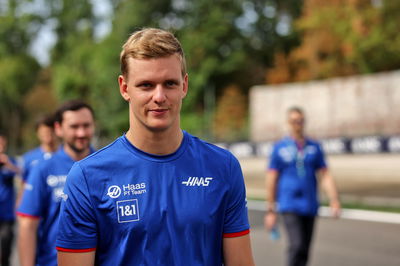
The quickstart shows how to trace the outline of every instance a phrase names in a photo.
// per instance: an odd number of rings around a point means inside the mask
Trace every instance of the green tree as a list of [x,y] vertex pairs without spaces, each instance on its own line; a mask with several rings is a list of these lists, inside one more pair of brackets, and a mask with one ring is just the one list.
[[[118,93],[117,77],[119,73],[119,54],[122,44],[134,30],[144,27],[157,27],[170,30],[176,34],[181,41],[187,56],[190,88],[188,96],[184,101],[182,116],[182,126],[190,132],[212,138],[212,119],[216,101],[223,93],[223,89],[232,84],[237,84],[245,95],[249,86],[263,82],[265,67],[271,63],[274,49],[280,44],[293,43],[295,39],[292,33],[278,34],[276,29],[280,19],[280,14],[297,15],[301,1],[286,0],[282,1],[272,0],[267,1],[255,0],[223,0],[219,1],[203,0],[196,1],[158,0],[141,1],[137,0],[111,1],[113,8],[112,30],[109,35],[99,42],[93,39],[93,28],[97,26],[87,0],[79,4],[72,1],[57,13],[59,24],[57,31],[58,41],[53,52],[53,83],[60,98],[67,98],[79,96],[89,100],[95,107],[102,130],[101,134],[107,137],[115,137],[128,128],[127,106]],[[83,19],[89,26],[85,31],[78,27]],[[76,11],[80,5],[84,5],[81,12]]]
[[0,127],[8,134],[10,142],[10,147],[15,150],[22,145],[21,128],[25,118],[25,110],[23,104],[23,100],[28,91],[32,88],[36,81],[37,74],[40,69],[38,62],[28,53],[30,44],[36,31],[31,25],[40,23],[40,19],[34,15],[21,12],[22,7],[29,1],[17,0],[9,0],[4,2],[0,10],[0,46]]
[[297,20],[295,26],[301,33],[301,45],[289,52],[276,54],[275,67],[267,71],[267,83],[276,83],[326,78],[340,76],[369,73],[398,69],[400,65],[400,40],[398,33],[400,2],[387,0],[376,1],[364,0],[306,0],[301,18]]
[[94,43],[94,35],[95,19],[92,10],[92,6],[89,0],[60,0],[58,5],[52,8],[52,18],[57,21],[57,26],[55,30],[57,41],[52,51],[52,57],[51,55],[53,74],[53,84],[59,98],[63,100],[77,97],[89,100],[91,87],[90,82],[93,76],[90,72],[89,64],[91,60]]

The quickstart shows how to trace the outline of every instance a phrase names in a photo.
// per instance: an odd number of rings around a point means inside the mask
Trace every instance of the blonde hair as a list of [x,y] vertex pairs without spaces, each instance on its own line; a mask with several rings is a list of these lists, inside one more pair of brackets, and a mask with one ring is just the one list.
[[135,32],[130,36],[123,46],[120,56],[120,66],[122,75],[126,77],[128,73],[128,58],[141,59],[146,59],[166,57],[176,54],[178,55],[181,61],[182,76],[186,75],[186,65],[184,53],[180,43],[172,33],[164,30],[153,28],[146,28]]

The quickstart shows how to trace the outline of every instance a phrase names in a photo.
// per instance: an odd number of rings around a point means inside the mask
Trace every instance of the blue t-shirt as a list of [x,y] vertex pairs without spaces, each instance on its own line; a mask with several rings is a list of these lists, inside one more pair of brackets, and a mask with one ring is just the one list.
[[65,153],[64,149],[60,148],[49,160],[41,160],[37,166],[33,167],[31,172],[26,182],[22,199],[17,214],[21,216],[27,216],[40,219],[37,238],[36,265],[57,265],[57,253],[55,246],[58,224],[58,219],[61,199],[64,196],[63,191],[66,178],[69,171],[75,161]]
[[[14,172],[3,166],[1,166],[0,169],[0,221],[11,221],[15,220],[15,209],[14,211],[15,201],[14,180],[15,172]],[[12,157],[8,159],[15,165],[15,161]]]
[[136,148],[123,136],[93,155],[75,164],[68,176],[65,188],[66,199],[62,204],[57,245],[57,250],[73,252],[96,250],[96,265],[222,265],[222,237],[232,237],[248,234],[249,229],[243,176],[238,161],[227,151],[202,141],[184,132],[184,138],[178,150],[172,154],[164,156],[151,155]]
[[308,215],[313,216],[317,215],[319,204],[317,186],[317,182],[316,171],[327,167],[322,149],[318,142],[306,138],[304,147],[300,148],[292,138],[286,137],[275,144],[271,155],[269,169],[278,171],[277,195],[278,211],[283,212],[293,212],[302,215]]
[[22,157],[23,161],[22,164],[23,173],[22,174],[22,179],[25,183],[26,182],[29,175],[30,171],[33,167],[39,163],[39,161],[44,160],[50,159],[53,153],[49,152],[45,152],[41,147],[37,147],[25,153]]

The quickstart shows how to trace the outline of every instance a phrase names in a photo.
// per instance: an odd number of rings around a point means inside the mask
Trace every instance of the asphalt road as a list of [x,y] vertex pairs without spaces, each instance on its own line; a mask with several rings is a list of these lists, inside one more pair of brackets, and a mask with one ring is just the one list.
[[[319,218],[317,223],[315,236],[312,249],[310,266],[400,266],[400,224],[383,223],[351,220],[344,219]],[[283,228],[280,228],[281,238],[275,242],[269,240],[268,235],[263,226],[263,212],[259,211],[250,210],[249,215],[251,226],[251,234],[253,254],[257,266],[285,266],[285,248],[286,240]],[[13,261],[12,266],[19,266],[15,250],[14,248]]]
[[[360,221],[344,219],[319,218],[317,224],[311,255],[311,261],[310,266],[400,266],[400,224],[395,224]],[[253,254],[257,265],[280,266],[285,266],[285,248],[286,241],[284,232],[281,226],[281,238],[275,242],[269,240],[268,235],[263,226],[263,212],[257,211],[249,211],[249,216],[252,228],[251,233]]]

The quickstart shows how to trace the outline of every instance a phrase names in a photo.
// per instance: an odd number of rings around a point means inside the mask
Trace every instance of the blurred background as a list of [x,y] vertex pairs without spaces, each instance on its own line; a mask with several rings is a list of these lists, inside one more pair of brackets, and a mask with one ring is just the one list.
[[[83,98],[93,105],[97,115],[99,144],[104,145],[128,129],[127,106],[118,93],[117,78],[119,71],[119,54],[122,44],[133,31],[143,27],[159,27],[173,31],[181,41],[185,50],[189,68],[190,90],[183,107],[182,125],[187,131],[213,142],[233,142],[247,140],[274,140],[281,136],[277,118],[284,116],[276,106],[288,107],[276,98],[263,105],[265,115],[256,120],[251,115],[250,108],[252,101],[250,94],[252,86],[257,85],[309,81],[395,70],[400,68],[400,39],[398,33],[400,2],[396,1],[374,0],[224,0],[217,1],[205,0],[151,0],[145,1],[122,0],[0,0],[0,127],[10,135],[10,147],[16,154],[36,145],[33,123],[40,114],[54,110],[58,103],[71,98]],[[324,137],[389,133],[400,133],[399,122],[388,131],[377,122],[358,120],[359,130],[350,133],[351,120],[346,121],[347,110],[342,110],[340,117],[341,121],[335,124],[335,119],[313,119],[315,123],[325,121],[325,131],[315,136]],[[334,115],[349,104],[344,104],[350,93],[344,94],[336,87],[336,106],[326,110]],[[392,100],[391,109],[395,104],[391,95],[398,87],[387,91],[383,82],[370,98],[381,97]],[[356,112],[365,112],[366,118],[372,117],[382,122],[382,117],[372,114],[376,111],[373,105],[360,110],[350,111],[349,116]],[[353,104],[359,100],[360,92],[356,91]],[[303,105],[308,97],[302,97],[298,104]],[[272,89],[284,91],[284,87],[276,86]],[[369,89],[355,85],[356,90]],[[298,88],[306,90],[306,85]]]
[[[345,204],[400,213],[400,33],[400,1],[388,0],[121,0],[0,0],[0,129],[9,136],[10,154],[18,155],[37,145],[34,123],[40,115],[53,111],[59,103],[72,98],[83,98],[95,108],[97,123],[97,148],[104,146],[128,129],[128,108],[118,92],[119,54],[122,45],[132,31],[145,27],[159,27],[174,32],[181,42],[186,54],[189,76],[189,92],[184,101],[182,113],[182,128],[193,134],[229,149],[240,159],[245,175],[249,199],[265,199],[264,178],[267,158],[273,142],[285,135],[285,110],[292,105],[304,107],[307,118],[307,132],[322,142]],[[382,261],[381,257],[368,258],[373,246],[365,249],[366,259],[359,265],[400,265],[397,237],[386,245],[392,247],[387,264],[368,264],[371,260]],[[257,260],[262,262],[264,254],[260,247],[266,243],[256,239]],[[388,231],[388,237],[400,233],[397,224]],[[350,264],[333,260],[332,265],[354,265],[358,257]],[[260,219],[251,221],[255,227],[260,226]],[[379,225],[374,234],[378,237],[382,229]],[[319,257],[320,265],[331,265]],[[338,250],[332,257],[346,252]],[[363,239],[353,245],[370,241]]]

